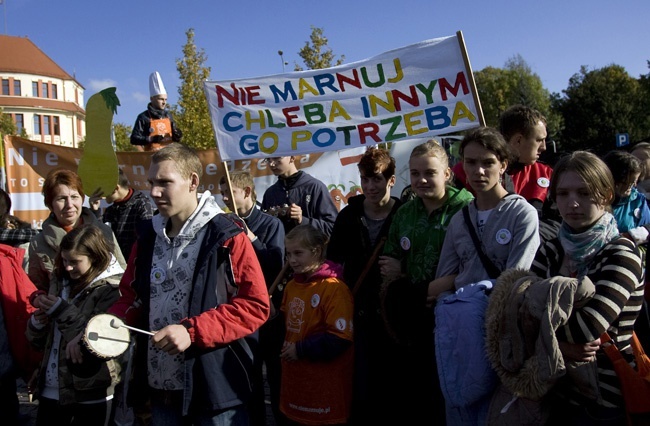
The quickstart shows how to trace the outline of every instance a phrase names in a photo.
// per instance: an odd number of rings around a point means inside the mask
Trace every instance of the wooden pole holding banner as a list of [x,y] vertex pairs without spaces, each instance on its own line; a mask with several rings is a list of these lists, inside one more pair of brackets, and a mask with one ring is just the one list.
[[[227,161],[222,162],[224,166],[226,179],[228,184],[228,190],[230,199],[232,203],[233,209],[233,213],[239,216],[238,212],[237,211],[236,200],[235,202],[232,186],[232,184],[229,173],[229,169]],[[234,165],[234,160],[233,163]]]
[[478,115],[480,126],[486,126],[485,121],[475,81],[468,54],[466,48],[463,36],[462,31],[458,31],[456,33],[467,72],[467,76],[471,87]]

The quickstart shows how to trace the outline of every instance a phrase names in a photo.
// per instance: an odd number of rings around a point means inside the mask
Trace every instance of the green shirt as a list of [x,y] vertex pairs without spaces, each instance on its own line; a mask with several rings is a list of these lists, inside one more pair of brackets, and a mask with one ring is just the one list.
[[406,273],[414,283],[434,280],[447,227],[453,215],[473,199],[473,195],[468,190],[447,186],[448,198],[444,205],[428,214],[421,198],[417,197],[401,206],[395,214],[384,249],[384,254],[402,261],[402,271]]

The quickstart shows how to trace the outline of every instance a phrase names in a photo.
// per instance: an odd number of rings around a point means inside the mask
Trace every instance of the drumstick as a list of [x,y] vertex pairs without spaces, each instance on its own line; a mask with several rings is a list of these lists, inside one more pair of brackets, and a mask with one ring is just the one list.
[[116,325],[116,320],[112,319],[110,323],[111,327],[115,328],[116,329],[120,327],[121,327],[134,331],[153,336],[156,333],[149,331],[147,331],[133,327],[118,323]]
[[373,251],[372,255],[368,260],[361,274],[358,278],[352,290],[352,296],[356,295],[356,294],[366,277],[374,263],[377,259],[380,254],[383,247],[388,237],[384,236],[377,245]]
[[288,271],[290,267],[288,260],[283,266],[283,267],[277,276],[275,280],[269,288],[268,291],[271,297],[273,293],[278,286],[282,281],[284,277]]

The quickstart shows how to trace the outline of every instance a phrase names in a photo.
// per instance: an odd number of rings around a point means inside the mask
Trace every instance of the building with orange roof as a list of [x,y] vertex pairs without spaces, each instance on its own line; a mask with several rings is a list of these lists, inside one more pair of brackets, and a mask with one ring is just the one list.
[[18,135],[24,130],[30,140],[71,147],[76,147],[85,137],[84,87],[42,51],[27,37],[0,35],[0,110],[11,116],[18,129]]

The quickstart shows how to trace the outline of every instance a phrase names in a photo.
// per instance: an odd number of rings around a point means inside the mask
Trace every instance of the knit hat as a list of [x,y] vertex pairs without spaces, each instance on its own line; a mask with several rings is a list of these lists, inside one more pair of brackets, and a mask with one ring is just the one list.
[[160,75],[157,71],[156,71],[151,74],[149,79],[150,97],[153,97],[159,95],[167,95],[165,88]]

